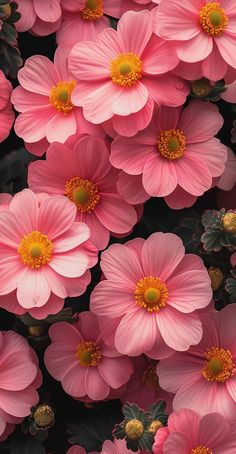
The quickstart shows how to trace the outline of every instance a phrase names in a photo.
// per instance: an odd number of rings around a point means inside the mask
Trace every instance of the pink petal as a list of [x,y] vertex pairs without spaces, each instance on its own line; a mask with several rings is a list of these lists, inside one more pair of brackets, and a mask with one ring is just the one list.
[[62,381],[63,387],[66,393],[74,397],[82,397],[86,395],[85,379],[86,373],[86,368],[83,367],[79,365],[78,361],[77,360],[77,364],[70,368],[65,374]]
[[21,278],[18,283],[17,292],[17,298],[21,306],[27,309],[31,308],[36,306],[39,307],[43,306],[49,300],[51,290],[45,273],[43,269],[34,269],[28,268],[27,270]]
[[124,287],[129,290],[133,290],[135,285],[143,276],[143,271],[141,265],[138,260],[136,255],[124,245],[118,244],[112,244],[106,251],[102,253],[101,262],[101,267],[104,274],[107,279],[111,279],[112,281],[117,282],[123,283]]
[[121,49],[121,53],[131,52],[136,55],[141,56],[151,36],[152,32],[152,26],[151,13],[147,11],[141,11],[140,13],[136,13],[132,11],[128,11],[127,13],[123,15],[121,19],[118,23],[117,32],[117,36]]
[[212,183],[212,179],[208,169],[205,163],[194,157],[192,157],[190,153],[185,153],[184,157],[180,159],[175,161],[175,167],[177,175],[178,184],[186,191],[193,195],[197,196],[201,195],[211,187]]
[[85,223],[79,222],[75,222],[67,231],[60,236],[56,238],[54,242],[53,249],[54,253],[59,253],[63,252],[68,251],[78,246],[87,240],[90,236],[90,232],[88,227]]
[[172,393],[176,393],[180,388],[185,386],[185,384],[189,383],[193,383],[193,388],[195,381],[203,379],[201,372],[204,362],[204,357],[199,357],[190,353],[176,353],[172,356],[164,360],[160,361],[157,367],[157,373],[160,382],[160,386],[167,391]]
[[106,316],[112,318],[119,317],[135,306],[134,291],[126,289],[122,282],[115,282],[104,280],[97,285],[91,295],[90,305],[90,309],[96,314],[100,316]]
[[78,160],[79,173],[79,177],[87,179],[91,179],[94,183],[104,177],[107,179],[107,175],[111,168],[109,161],[109,153],[104,141],[100,140],[95,137],[91,136],[85,136],[79,140],[76,144],[74,148],[74,160]]
[[112,124],[116,132],[121,135],[129,137],[133,136],[148,126],[151,120],[152,115],[154,106],[153,100],[149,96],[147,102],[141,110],[137,112],[124,117],[125,116],[115,115],[112,118]]
[[235,352],[236,346],[235,332],[234,325],[234,320],[236,312],[236,306],[234,303],[233,305],[229,305],[224,308],[224,310],[220,313],[221,317],[217,316],[217,324],[219,332],[220,340],[220,344],[222,348],[229,349],[233,352]]
[[109,395],[110,389],[109,387],[100,374],[98,369],[91,367],[87,369],[85,379],[85,384],[87,395],[93,400],[102,400],[106,398]]
[[231,67],[236,68],[236,60],[235,49],[236,39],[234,35],[233,35],[222,33],[222,34],[216,37],[215,36],[215,41],[218,47],[219,51],[221,55],[228,65],[233,66]]
[[187,152],[192,156],[203,161],[207,166],[210,173],[212,177],[216,177],[221,175],[224,171],[226,162],[228,157],[228,150],[226,146],[222,144],[219,140],[213,137],[213,138],[209,140],[204,144],[193,144],[188,146]]
[[196,19],[202,6],[201,0],[195,0],[194,4],[188,0],[182,0],[180,4],[178,0],[172,0],[170,5],[166,2],[161,4],[156,12],[156,18],[155,29],[156,33],[164,39],[171,40],[182,40],[184,41],[189,40],[195,36],[200,32],[200,25]]
[[224,121],[221,115],[217,106],[211,103],[206,103],[202,101],[198,100],[192,100],[189,105],[183,112],[180,119],[178,126],[181,131],[182,129],[186,137],[188,145],[191,144],[201,143],[201,147],[203,146],[202,143],[210,139],[216,135],[222,127]]
[[[142,66],[143,74],[148,75],[153,75],[162,74],[167,72],[175,68],[179,62],[176,52],[176,47],[175,43],[169,43],[162,40],[153,34],[151,38],[142,55],[142,60],[143,64]],[[172,57],[170,60],[170,53]]]
[[72,226],[75,219],[76,213],[76,209],[75,205],[70,202],[66,197],[58,195],[58,196],[49,197],[42,201],[40,206],[39,221],[38,226],[39,230],[48,235],[51,241],[59,237],[67,231]]
[[92,239],[94,245],[100,250],[101,250],[105,249],[108,244],[110,236],[110,233],[108,229],[100,222],[95,213],[87,213],[89,214],[84,213],[82,216],[80,214],[79,218],[81,217],[83,220],[88,226],[90,230],[90,236]]
[[20,12],[21,16],[19,20],[18,20],[16,24],[16,28],[18,32],[23,32],[29,30],[33,25],[35,21],[36,17],[35,11],[34,10],[34,6],[32,0],[21,0],[20,4],[18,7],[18,11]]
[[98,364],[98,369],[104,379],[108,385],[112,387],[113,389],[117,389],[127,383],[131,376],[133,372],[133,368],[131,360],[128,358],[120,357],[122,358],[109,358],[103,357],[101,361]]
[[211,36],[204,32],[201,32],[190,40],[184,41],[180,44],[178,44],[177,50],[177,54],[180,60],[189,63],[193,63],[198,62],[207,58],[212,51],[213,47],[213,40]]
[[51,325],[50,329],[49,330],[49,335],[52,341],[55,342],[61,342],[66,341],[66,344],[72,347],[72,349],[80,342],[83,340],[83,339],[79,332],[73,324],[70,324],[66,322],[58,322],[55,324]]
[[49,96],[50,89],[60,81],[60,79],[56,69],[52,62],[45,56],[38,55],[30,57],[26,60],[25,65],[18,73],[18,79],[23,88],[31,92],[40,93],[38,94]]
[[48,107],[49,105],[49,100],[48,95],[46,96],[41,94],[35,93],[30,93],[26,90],[20,86],[18,86],[13,90],[11,98],[11,102],[13,103],[15,109],[20,112],[23,112],[34,109],[38,107],[43,107],[41,106]]
[[159,106],[164,105],[171,107],[175,107],[182,106],[185,102],[186,98],[189,93],[190,89],[189,83],[171,73],[166,74],[157,77],[151,77],[151,76],[143,78],[143,82],[149,92],[149,96],[153,98],[153,99]]
[[196,442],[199,423],[201,420],[201,418],[198,413],[195,412],[189,409],[181,409],[171,414],[168,420],[168,427],[170,432],[180,432],[188,434],[188,436],[192,443],[195,444]]
[[207,58],[203,60],[201,65],[202,71],[202,75],[212,81],[217,81],[224,78],[226,74],[228,67],[227,63],[225,61],[222,57],[220,53],[218,48],[214,42],[212,51]]
[[142,259],[145,276],[149,276],[160,277],[163,282],[165,282],[175,269],[180,262],[184,256],[185,249],[182,242],[180,238],[173,234],[169,233],[163,233],[159,232],[151,235],[146,241],[143,247],[142,255]]
[[133,227],[137,221],[137,217],[135,209],[120,197],[114,194],[104,194],[101,198],[99,203],[96,208],[96,214],[101,223],[109,230],[115,233],[125,233],[129,231]]
[[25,352],[18,352],[16,356],[15,352],[5,358],[5,360],[1,361],[0,382],[0,389],[12,391],[19,391],[24,389],[32,383],[37,373],[37,369],[36,365],[32,362],[25,360]]
[[148,98],[148,91],[145,86],[142,82],[138,82],[135,86],[131,87],[127,87],[123,88],[113,100],[112,107],[112,112],[117,115],[124,116],[129,115],[135,113],[139,111],[144,107],[147,102]]
[[89,341],[96,341],[99,336],[99,328],[97,319],[95,315],[88,311],[83,311],[79,316],[79,329],[82,336],[84,340]]
[[173,355],[174,351],[174,350],[169,347],[165,342],[162,337],[158,328],[157,326],[156,334],[156,338],[152,348],[144,353],[146,354],[149,358],[161,360]]
[[175,168],[175,164],[169,160],[160,156],[158,152],[157,152],[156,156],[151,157],[145,164],[143,171],[143,185],[145,190],[150,196],[161,197],[166,196],[173,192],[177,185],[177,177]]
[[[110,79],[102,84],[92,92],[92,86],[90,90],[91,93],[86,99],[83,103],[83,110],[86,120],[90,121],[96,124],[101,123],[111,118],[115,112],[114,111],[114,105],[115,101],[123,90],[119,85],[115,85]],[[145,92],[141,98],[143,99]],[[144,104],[142,100],[142,108]]]
[[37,1],[34,0],[34,8],[37,15],[42,20],[48,22],[55,22],[60,19],[61,15],[61,10],[59,0],[43,0]]
[[58,21],[54,22],[46,22],[39,19],[41,18],[37,17],[36,16],[36,20],[31,30],[32,33],[39,36],[46,36],[53,33],[58,30],[59,26],[60,26],[61,20],[59,19]]
[[44,362],[47,369],[52,376],[57,380],[61,381],[71,368],[77,367],[77,369],[82,369],[79,364],[77,359],[75,355],[77,345],[74,346],[61,342],[51,344],[46,350],[44,357]]
[[184,351],[188,350],[191,345],[197,345],[200,341],[202,337],[202,324],[197,314],[193,313],[189,314],[183,314],[171,307],[167,306],[159,311],[157,318],[157,324],[163,338],[167,345],[175,350],[180,351]]
[[36,195],[32,191],[28,189],[24,189],[24,190],[17,193],[13,198],[9,206],[9,211],[14,214],[15,218],[19,218],[21,222],[17,221],[21,229],[21,223],[24,227],[23,233],[29,233],[38,228],[38,203]]
[[44,319],[50,315],[55,314],[56,314],[63,309],[64,303],[64,299],[57,296],[52,293],[51,293],[46,305],[45,305],[41,307],[34,307],[29,309],[28,311],[33,318],[40,320]]
[[115,338],[115,345],[118,351],[123,354],[131,356],[136,356],[141,354],[147,351],[151,350],[155,341],[157,328],[156,323],[156,318],[155,313],[153,314],[148,313],[145,309],[139,308],[137,305],[137,307],[129,311],[122,319],[116,331]]
[[138,140],[139,135],[145,139],[145,135],[141,132],[134,138],[122,137],[120,136],[115,139],[112,144],[110,160],[113,166],[123,170],[127,173],[134,175],[141,174],[143,170],[145,164],[147,160],[151,157],[156,157],[156,147],[151,144],[140,143]]
[[198,438],[199,444],[203,446],[207,445],[217,449],[219,442],[225,440],[227,444],[227,437],[230,432],[230,426],[225,420],[223,416],[219,414],[209,414],[202,417],[199,423],[198,434]]
[[164,444],[163,450],[163,454],[167,454],[171,452],[178,452],[178,454],[188,454],[192,451],[189,450],[193,447],[192,446],[188,438],[182,433],[175,432],[170,434]]
[[81,251],[80,247],[76,247],[75,249],[59,254],[54,255],[49,263],[50,268],[60,275],[65,277],[74,278],[82,276],[89,267],[89,259],[87,254],[83,251]]
[[32,406],[37,405],[39,398],[38,394],[34,388],[29,387],[24,390],[18,391],[9,391],[0,389],[0,395],[1,405],[2,409],[11,415],[18,417],[25,417],[30,415]]
[[175,209],[182,209],[191,207],[196,201],[197,197],[190,194],[178,185],[177,185],[176,189],[170,194],[169,195],[165,197],[165,201],[170,208]]
[[27,142],[31,143],[32,142],[36,142],[42,139],[46,136],[46,130],[47,124],[55,114],[55,108],[51,106],[45,107],[40,107],[25,112],[19,115],[16,120],[14,126],[16,134]]
[[57,141],[63,143],[72,135],[76,134],[77,130],[77,123],[73,111],[66,114],[59,112],[52,117],[47,124],[46,129],[46,137],[49,142],[53,142]]
[[[22,238],[26,234],[26,229],[23,223],[13,213],[4,211],[6,212],[1,212],[0,217],[0,226],[1,244],[0,255],[1,259],[5,257],[4,248],[4,244],[6,248],[6,252],[9,251],[10,254],[17,256],[17,249]],[[11,249],[11,253],[10,251],[9,249]]]
[[21,280],[23,277],[26,270],[25,266],[23,266],[19,256],[17,257],[11,257],[5,262],[0,263],[0,294],[3,295],[10,293],[17,288],[18,284]]
[[142,175],[129,175],[124,172],[120,172],[119,177],[117,184],[117,189],[120,195],[131,204],[135,205],[146,202],[150,197],[145,190],[143,186],[142,179]]

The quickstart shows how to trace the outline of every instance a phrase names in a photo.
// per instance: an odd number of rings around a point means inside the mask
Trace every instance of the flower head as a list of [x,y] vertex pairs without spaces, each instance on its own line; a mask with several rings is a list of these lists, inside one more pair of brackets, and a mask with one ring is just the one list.
[[31,0],[27,1],[20,1],[18,5],[18,9],[21,15],[21,17],[17,23],[16,26],[17,31],[21,32],[30,31],[35,35],[42,36],[48,35],[55,32],[59,28],[61,21],[61,9],[60,0],[51,0],[47,1],[43,0]]
[[87,270],[97,262],[97,250],[88,240],[90,232],[86,224],[79,222],[75,222],[76,214],[76,208],[63,196],[50,197],[44,194],[35,195],[31,190],[26,189],[14,196],[6,211],[0,211],[1,250],[0,261],[1,276],[0,281],[0,305],[10,311],[20,314],[28,312],[36,318],[44,318],[51,313],[55,313],[62,309],[65,296],[77,296],[83,293],[90,280],[90,274]]
[[[108,319],[114,334],[114,340],[117,350],[124,354],[135,356],[145,353],[149,356],[155,358],[168,357],[175,350],[187,350],[189,346],[198,344],[202,336],[202,325],[196,310],[206,307],[210,302],[212,294],[210,279],[206,270],[200,258],[193,255],[186,255],[182,242],[177,236],[172,234],[154,233],[146,241],[140,238],[130,241],[124,245],[114,244],[102,253],[101,267],[106,279],[102,281],[96,286],[91,295],[91,310],[98,315]],[[102,332],[105,340],[107,331],[105,328]]]
[[14,121],[14,114],[12,109],[12,105],[10,101],[10,97],[12,92],[12,87],[11,83],[7,80],[3,72],[0,69],[0,126],[0,142],[4,141],[8,136],[9,134]]
[[90,312],[84,312],[79,315],[78,322],[73,325],[66,322],[55,323],[50,329],[49,334],[53,343],[47,349],[45,355],[45,363],[48,370],[53,377],[61,382],[64,390],[73,397],[78,399],[86,397],[95,401],[106,399],[112,390],[116,390],[125,384],[129,379],[133,371],[132,363],[129,358],[124,357],[117,352],[115,348],[110,348],[102,341],[96,317]]

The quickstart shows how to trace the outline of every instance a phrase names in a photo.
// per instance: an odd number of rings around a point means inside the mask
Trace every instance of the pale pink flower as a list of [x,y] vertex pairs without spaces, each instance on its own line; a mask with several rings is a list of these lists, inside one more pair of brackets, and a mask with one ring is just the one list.
[[27,311],[37,318],[43,318],[52,313],[58,312],[63,306],[63,299],[68,296],[78,296],[84,292],[90,280],[90,274],[87,270],[97,262],[97,250],[88,240],[90,233],[88,226],[83,223],[75,222],[76,214],[76,207],[63,196],[36,195],[28,188],[14,195],[7,211],[0,211],[0,293],[1,297],[0,305],[8,310],[18,314]]
[[[85,449],[83,447],[76,445],[72,446],[67,452],[67,454],[87,454]],[[96,452],[91,452],[88,454],[99,454]]]
[[[101,129],[87,122],[84,118],[81,108],[75,107],[71,100],[71,95],[76,86],[76,82],[68,70],[67,61],[69,49],[59,46],[55,52],[54,63],[44,56],[36,55],[31,57],[26,60],[25,65],[18,73],[18,78],[21,85],[14,89],[12,95],[12,101],[16,110],[22,113],[16,118],[15,127],[16,134],[26,142],[33,144],[46,139],[50,143],[55,141],[63,143],[72,135],[88,133],[97,135]],[[42,154],[47,151],[43,149]],[[35,153],[39,156],[39,151]]]
[[111,232],[119,234],[124,234],[130,231],[137,221],[137,217],[135,209],[129,204],[121,198],[116,189],[116,182],[118,178],[118,172],[111,165],[109,161],[109,153],[104,142],[92,136],[86,136],[77,141],[73,147],[67,147],[58,143],[52,143],[47,152],[46,161],[39,160],[31,163],[29,167],[28,180],[29,187],[35,191],[40,192],[44,191],[50,194],[65,194],[77,209],[77,215],[76,220],[85,222],[89,226],[91,233],[91,240],[99,249],[103,249],[107,246]]
[[111,390],[115,390],[127,383],[133,371],[132,363],[130,359],[119,354],[115,348],[109,347],[103,342],[97,321],[96,316],[90,312],[84,312],[79,314],[78,322],[73,325],[66,322],[60,322],[55,324],[50,328],[49,333],[52,343],[47,349],[45,353],[45,364],[49,372],[56,380],[60,381],[65,392],[73,397],[78,398],[86,396],[95,401],[106,399],[108,397]]
[[234,187],[236,183],[236,157],[233,151],[232,150],[228,148],[228,156],[227,160],[225,164],[225,169],[223,173],[220,178],[218,178],[216,182],[215,181],[216,186],[224,191],[231,191]]
[[230,423],[225,420],[222,415],[216,412],[207,414],[202,416],[194,411],[187,409],[182,409],[171,414],[168,420],[168,427],[162,428],[157,431],[154,444],[152,449],[154,454],[168,454],[172,453],[185,454],[235,454],[236,450],[236,422]]
[[80,12],[84,18],[88,21],[93,21],[96,28],[95,22],[98,22],[102,18],[104,14],[108,16],[113,17],[118,19],[123,13],[129,10],[138,11],[152,9],[157,6],[156,5],[160,3],[160,0],[95,0],[61,0],[61,4],[63,9],[70,12],[76,13]]
[[38,367],[38,361],[37,356],[34,351],[23,337],[13,331],[0,331],[0,360],[1,364],[0,381],[0,441],[2,441],[14,430],[14,425],[21,422],[25,417],[31,414],[31,407],[38,403],[39,397],[36,389],[40,387],[42,380],[41,373]]
[[0,142],[2,142],[7,138],[9,134],[14,121],[14,113],[12,109],[12,105],[10,99],[12,91],[12,87],[11,83],[7,80],[3,72],[0,69]]
[[203,327],[203,336],[201,342],[196,346],[190,347],[189,351],[185,353],[175,353],[171,358],[160,361],[157,367],[157,373],[159,377],[160,385],[169,392],[175,393],[173,404],[174,411],[183,408],[189,408],[200,413],[202,415],[212,412],[216,412],[220,413],[228,420],[235,420],[236,410],[236,371],[235,367],[236,357],[235,323],[236,311],[236,304],[227,305],[222,311],[211,314],[211,317],[202,317]]
[[202,75],[212,80],[218,80],[223,78],[227,72],[228,66],[236,68],[236,56],[235,52],[236,38],[236,32],[235,23],[236,19],[235,4],[235,0],[221,0],[218,2],[211,2],[208,0],[184,0],[180,2],[177,0],[161,0],[160,6],[155,10],[156,18],[156,23],[154,28],[158,36],[166,40],[175,42],[177,54],[180,60],[184,62],[194,64],[202,61],[201,67]]
[[[96,286],[91,295],[91,310],[99,316],[110,318],[110,329],[115,333],[115,346],[120,353],[135,356],[145,353],[151,357],[157,359],[169,356],[175,350],[187,350],[189,346],[198,344],[202,336],[202,325],[196,310],[206,307],[210,303],[212,294],[209,277],[201,259],[197,256],[191,254],[185,255],[185,249],[180,238],[173,234],[157,232],[153,234],[146,240],[137,238],[124,244],[112,244],[101,256],[101,268],[106,279],[102,281]],[[106,331],[101,329],[102,334],[106,341]]]
[[148,410],[148,408],[159,400],[164,400],[167,405],[166,409],[169,414],[171,412],[172,408],[173,395],[161,389],[156,371],[157,363],[143,355],[137,358],[133,358],[134,372],[127,384],[125,393],[122,396],[121,400],[123,403],[127,402],[131,402],[136,404],[143,409]]
[[110,160],[112,165],[131,175],[142,175],[142,182],[144,190],[149,196],[166,197],[170,205],[172,199],[175,204],[180,197],[179,192],[190,194],[190,198],[195,201],[197,197],[212,187],[212,178],[222,176],[228,155],[228,150],[215,136],[223,125],[223,119],[216,105],[193,99],[185,109],[163,107],[155,111],[151,122],[148,127],[132,138],[119,136],[112,143]]
[[61,20],[61,11],[60,0],[19,0],[18,3],[18,10],[21,14],[21,18],[16,22],[16,28],[18,32],[22,32],[29,31],[36,35],[43,36],[48,35],[55,32],[59,28]]
[[[101,454],[132,454],[133,452],[132,450],[128,449],[126,445],[126,441],[124,439],[120,440],[118,439],[114,439],[113,443],[111,440],[106,440],[103,444],[101,452]],[[137,453],[138,454],[140,453],[140,451],[136,451]]]
[[85,118],[93,123],[98,124],[112,119],[113,128],[121,134],[130,135],[130,127],[133,134],[147,126],[151,118],[155,101],[159,104],[178,106],[183,104],[189,91],[189,85],[176,76],[167,72],[177,66],[178,60],[174,51],[174,45],[165,42],[152,33],[152,16],[150,11],[135,12],[129,11],[122,16],[118,24],[117,32],[111,28],[106,29],[98,35],[97,42],[88,41],[76,44],[72,49],[69,59],[69,66],[78,83],[72,94],[72,102],[76,105],[82,106]]

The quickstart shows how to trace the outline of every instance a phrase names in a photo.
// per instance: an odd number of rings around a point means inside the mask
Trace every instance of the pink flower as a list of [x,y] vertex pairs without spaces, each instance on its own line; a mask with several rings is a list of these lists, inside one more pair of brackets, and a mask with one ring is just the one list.
[[236,183],[236,157],[234,153],[231,149],[228,148],[228,156],[227,160],[225,164],[225,169],[223,173],[219,179],[215,182],[216,186],[224,191],[231,191],[234,187]]
[[[201,67],[202,75],[212,80],[218,80],[224,78],[229,65],[231,67],[236,68],[236,57],[235,50],[236,40],[235,21],[236,17],[234,0],[221,0],[217,2],[206,0],[184,0],[180,2],[177,0],[161,0],[160,6],[156,10],[156,24],[155,28],[157,35],[166,40],[175,42],[177,54],[180,60],[192,65],[194,71],[195,63],[202,62]],[[187,71],[189,65],[185,65]]]
[[41,373],[38,367],[38,361],[37,356],[34,351],[28,344],[26,339],[13,331],[0,331],[0,346],[1,344],[0,355],[1,368],[0,377],[0,441],[2,441],[14,430],[14,424],[20,423],[25,417],[31,414],[31,407],[38,403],[39,397],[36,389],[40,387],[42,380]]
[[69,65],[74,77],[79,81],[72,94],[72,102],[76,105],[83,106],[84,117],[93,123],[98,124],[112,119],[113,127],[121,134],[130,135],[130,127],[133,134],[147,126],[151,119],[154,103],[178,106],[183,104],[189,91],[189,86],[178,77],[167,73],[177,65],[178,61],[174,51],[174,45],[166,43],[152,33],[152,16],[150,11],[137,12],[129,11],[123,15],[118,24],[117,32],[111,28],[106,29],[98,35],[96,43],[90,41],[76,44],[72,49],[69,59]]
[[137,217],[135,209],[120,197],[116,188],[116,182],[118,178],[118,172],[112,168],[109,162],[109,154],[107,149],[105,143],[94,137],[88,136],[76,141],[74,146],[70,148],[53,142],[48,150],[46,161],[36,161],[30,164],[29,168],[28,181],[29,186],[35,191],[40,192],[45,191],[49,194],[65,194],[68,198],[77,208],[77,215],[76,220],[85,222],[89,226],[91,233],[91,240],[99,249],[103,249],[107,246],[111,232],[122,234],[129,232],[137,221]]
[[219,412],[228,420],[235,420],[236,410],[236,371],[235,367],[236,355],[235,326],[236,304],[232,304],[227,306],[222,310],[213,314],[209,317],[203,318],[203,336],[201,341],[197,347],[193,346],[185,353],[176,353],[169,359],[164,360],[159,363],[157,367],[157,372],[162,388],[170,392],[176,393],[173,403],[174,410],[182,408],[189,408],[203,415],[209,412]]
[[[192,254],[186,255],[182,241],[176,235],[158,232],[153,234],[146,240],[139,238],[130,241],[123,245],[119,244],[112,245],[102,254],[101,267],[106,279],[102,281],[96,286],[91,295],[91,310],[98,315],[110,319],[110,328],[115,335],[115,346],[120,353],[135,356],[145,353],[149,356],[157,359],[169,356],[175,350],[187,350],[189,346],[198,344],[202,336],[202,325],[196,310],[207,306],[210,302],[212,293],[208,274],[200,258]],[[105,340],[106,340],[106,330],[101,330]]]
[[222,175],[228,155],[228,150],[218,139],[214,138],[223,125],[223,119],[216,105],[197,100],[193,100],[183,111],[177,108],[164,107],[154,112],[152,120],[148,127],[132,138],[119,136],[113,141],[110,160],[113,166],[124,170],[127,174],[136,175],[142,175],[142,182],[144,190],[149,196],[166,197],[171,207],[172,200],[176,205],[176,199],[180,199],[178,208],[183,208],[179,194],[181,190],[188,197],[189,193],[194,202],[197,197],[212,187],[212,178]]
[[[133,451],[129,449],[127,449],[126,442],[124,439],[120,440],[118,439],[114,439],[113,443],[111,440],[106,440],[103,444],[101,452],[101,454],[129,454],[133,453]],[[140,451],[136,451],[137,453],[138,454],[139,454]]]
[[9,134],[14,121],[14,114],[12,109],[12,105],[10,101],[10,97],[12,92],[12,87],[11,83],[7,80],[3,72],[0,69],[0,142],[2,142],[7,138]]
[[127,383],[133,371],[132,363],[130,359],[122,356],[113,348],[109,347],[102,341],[96,317],[90,312],[84,312],[79,315],[78,322],[73,325],[66,322],[55,323],[50,329],[49,334],[53,343],[47,349],[45,353],[45,364],[49,372],[56,380],[61,381],[63,389],[67,393],[73,397],[78,398],[86,396],[95,401],[103,400],[107,398],[111,390],[117,389]]
[[123,395],[121,399],[123,403],[127,402],[131,402],[136,404],[140,407],[146,410],[153,404],[159,400],[164,400],[167,405],[167,412],[170,413],[172,409],[172,404],[173,396],[160,388],[159,383],[158,377],[156,373],[156,369],[157,363],[142,355],[142,356],[133,359],[134,372],[129,381],[127,385],[126,391]]
[[86,223],[75,222],[76,214],[76,208],[63,196],[50,196],[43,194],[36,195],[30,189],[25,189],[14,196],[7,211],[0,211],[0,293],[1,297],[0,305],[12,312],[20,313],[28,311],[34,318],[44,318],[51,313],[58,312],[63,306],[63,299],[68,296],[77,296],[83,293],[90,280],[90,274],[87,270],[97,262],[97,250],[88,240],[90,233]]
[[227,87],[226,91],[221,94],[221,98],[230,103],[236,103],[236,80],[231,83],[225,86]]
[[61,13],[60,0],[20,0],[18,3],[18,10],[21,14],[21,18],[16,23],[16,27],[17,31],[21,32],[30,31],[36,35],[43,36],[48,35],[54,32],[59,28],[61,20]]
[[12,199],[12,196],[10,194],[6,193],[1,193],[0,196],[0,211],[3,211],[7,210]]
[[236,252],[234,252],[231,256],[230,261],[232,265],[232,266],[236,266]]
[[[67,60],[69,49],[58,47],[55,53],[54,64],[44,56],[37,55],[26,59],[25,65],[18,73],[18,78],[21,85],[14,89],[12,95],[12,101],[16,110],[22,112],[17,118],[15,124],[15,130],[17,135],[25,141],[33,144],[46,138],[49,143],[56,141],[63,143],[70,135],[88,133],[95,134],[100,133],[100,128],[90,124],[85,120],[81,108],[75,107],[71,100],[71,96],[76,84],[75,80],[68,71]],[[47,150],[43,149],[42,154]]]
[[[84,448],[77,445],[73,446],[67,451],[67,454],[86,454],[86,452]],[[96,452],[90,452],[90,454],[99,454]]]
[[153,454],[168,454],[172,453],[185,454],[211,454],[215,453],[220,454],[235,454],[236,450],[236,423],[229,423],[218,413],[208,413],[204,417],[194,411],[188,409],[184,409],[175,412],[170,415],[168,422],[168,428],[162,428],[157,431],[153,448]]

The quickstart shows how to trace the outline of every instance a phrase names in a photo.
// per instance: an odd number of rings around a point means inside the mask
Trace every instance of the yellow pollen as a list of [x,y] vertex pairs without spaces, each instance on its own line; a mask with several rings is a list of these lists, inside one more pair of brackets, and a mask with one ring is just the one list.
[[23,237],[18,248],[18,253],[19,253],[24,264],[32,268],[39,268],[42,266],[47,264],[51,260],[53,248],[53,243],[48,239],[47,235],[42,234],[42,233],[37,231],[33,231],[33,232]]
[[77,350],[75,354],[75,355],[79,362],[81,366],[86,367],[97,366],[97,365],[100,361],[102,357],[99,347],[97,346],[95,342],[89,341],[83,341],[77,345]]
[[152,389],[157,391],[159,388],[159,380],[156,371],[157,364],[155,363],[151,363],[144,372],[142,378],[143,383],[145,384],[147,388]]
[[134,440],[141,438],[144,432],[144,427],[141,421],[140,421],[136,419],[132,419],[134,420],[129,420],[125,426],[125,432],[129,439]]
[[157,144],[158,150],[163,157],[169,160],[174,160],[178,159],[182,157],[186,148],[186,139],[183,133],[183,132],[178,129],[174,129],[170,130],[162,131],[159,135],[157,140]]
[[151,277],[145,277],[138,282],[135,289],[134,293],[136,302],[140,307],[144,308],[149,312],[154,312],[152,311],[159,312],[160,308],[165,306],[168,296],[168,291],[166,285],[162,282],[160,278],[149,276]]
[[192,449],[192,450],[190,454],[213,454],[213,451],[210,449],[206,447],[200,446],[196,447],[198,448]]
[[231,354],[230,350],[226,350],[222,348],[211,348],[205,353],[206,359],[204,366],[201,372],[203,376],[206,380],[210,382],[215,381],[219,382],[224,383],[233,376],[235,366],[233,362],[232,354]]
[[132,53],[128,53],[126,54],[120,54],[116,59],[111,62],[110,71],[110,75],[113,82],[119,85],[126,87],[130,87],[135,85],[142,77],[142,62],[138,56]]
[[82,18],[86,20],[96,20],[103,16],[103,0],[88,0],[85,2],[85,6],[82,11]]
[[51,104],[60,112],[62,112],[66,114],[72,110],[75,106],[73,104],[71,100],[71,96],[72,92],[75,87],[76,83],[75,81],[69,81],[71,82],[65,81],[67,82],[60,82],[50,90],[50,92],[49,99]]
[[213,36],[218,36],[222,34],[226,28],[228,23],[228,18],[223,8],[222,9],[219,2],[210,2],[205,5],[201,10],[199,16],[202,29],[209,35]]
[[65,195],[76,205],[78,210],[83,213],[93,211],[100,199],[98,188],[90,181],[79,177],[73,177],[70,181],[66,182],[65,187]]

